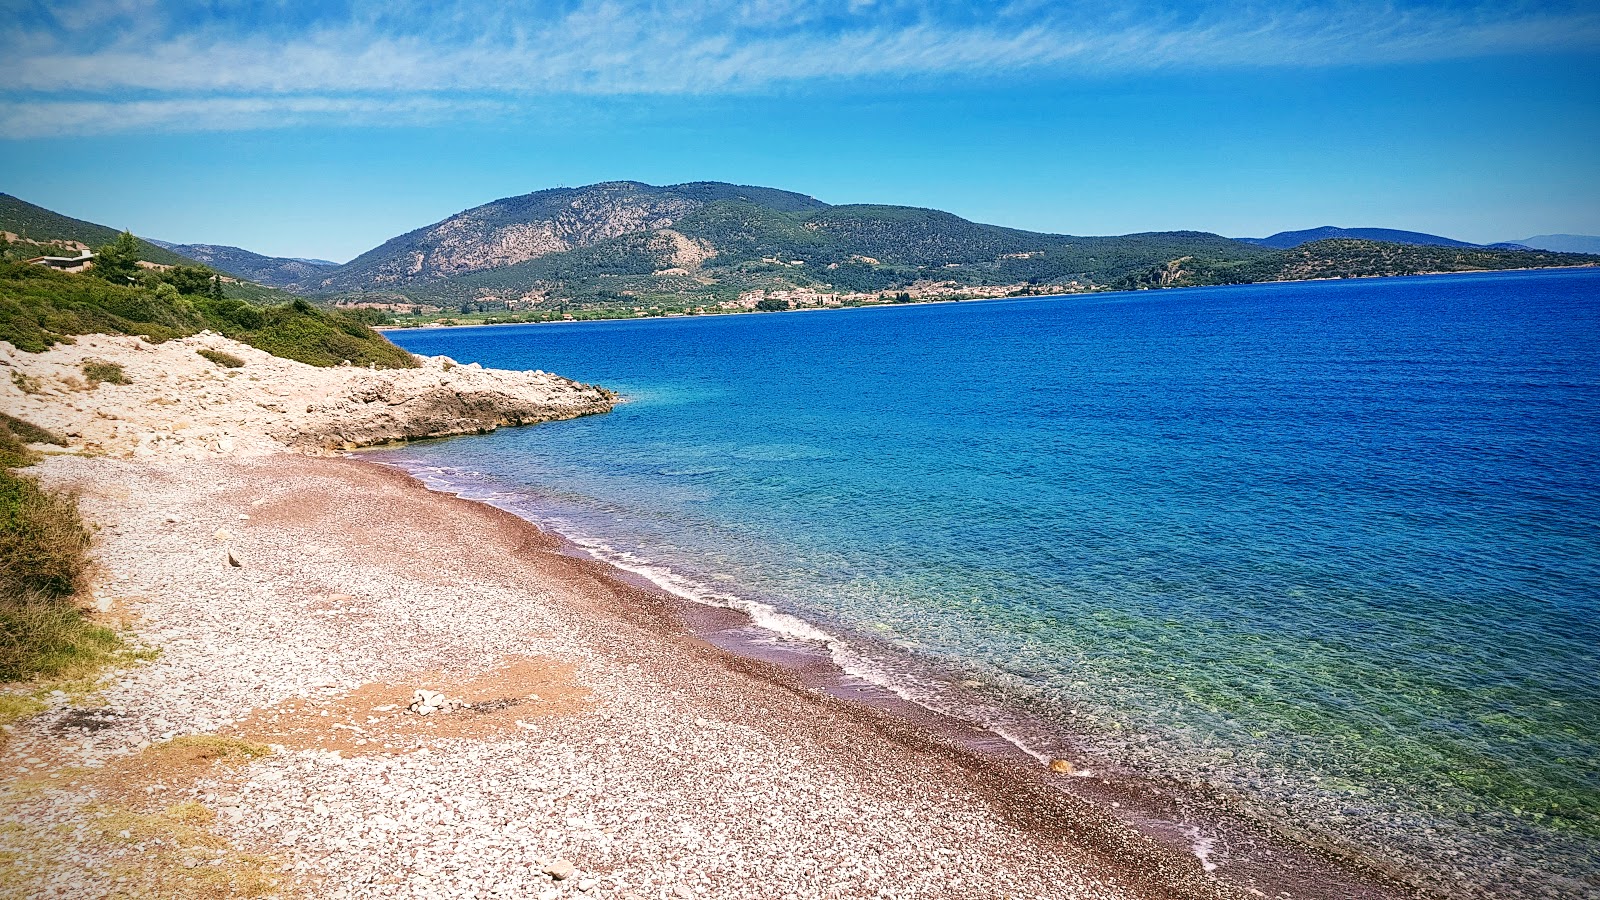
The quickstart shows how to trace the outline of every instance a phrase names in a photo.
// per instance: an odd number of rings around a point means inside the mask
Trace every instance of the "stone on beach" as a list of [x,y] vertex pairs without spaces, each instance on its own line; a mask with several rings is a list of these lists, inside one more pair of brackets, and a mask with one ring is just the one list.
[[557,881],[563,881],[575,874],[576,868],[571,862],[565,859],[555,859],[545,864],[540,871]]

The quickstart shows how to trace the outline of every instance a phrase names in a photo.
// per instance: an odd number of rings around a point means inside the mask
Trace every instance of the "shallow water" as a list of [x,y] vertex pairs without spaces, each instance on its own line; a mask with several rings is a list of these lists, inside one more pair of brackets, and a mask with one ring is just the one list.
[[1600,272],[1591,270],[1288,284],[776,315],[390,332],[406,349],[499,367],[542,368],[617,389],[630,400],[609,415],[378,452],[440,485],[511,508],[687,596],[749,610],[778,633],[829,642],[836,660],[911,697],[993,724],[1042,757],[1070,752],[1082,765],[1168,775],[1237,791],[1265,812],[1440,883],[1500,896],[1600,897],[1600,622]]

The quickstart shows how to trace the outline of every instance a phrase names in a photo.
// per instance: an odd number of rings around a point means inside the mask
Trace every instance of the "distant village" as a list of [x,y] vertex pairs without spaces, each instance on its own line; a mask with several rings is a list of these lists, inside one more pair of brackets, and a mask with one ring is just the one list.
[[[903,303],[987,299],[1028,296],[1044,296],[1084,292],[1091,288],[1077,281],[1058,284],[965,285],[952,281],[925,280],[888,292],[843,292],[801,288],[759,289],[741,292],[737,298],[698,305],[671,306],[617,303],[605,306],[646,315],[678,316],[735,312],[816,309]],[[535,291],[516,297],[483,296],[463,303],[463,313],[518,312],[551,311],[551,306],[563,302],[543,292]],[[400,300],[346,299],[333,302],[336,308],[347,310],[369,310],[409,316],[435,316],[449,313],[449,306]],[[571,321],[581,317],[565,311],[564,304],[554,317]],[[618,297],[633,298],[633,293],[621,292]]]

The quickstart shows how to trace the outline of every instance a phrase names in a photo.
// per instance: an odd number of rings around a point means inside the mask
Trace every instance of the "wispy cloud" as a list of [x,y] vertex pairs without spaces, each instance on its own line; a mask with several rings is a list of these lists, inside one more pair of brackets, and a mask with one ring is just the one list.
[[527,0],[497,5],[408,2],[330,4],[308,13],[302,4],[148,2],[144,0],[95,0],[69,8],[23,10],[0,29],[0,49],[11,62],[0,96],[0,136],[19,137],[118,130],[237,129],[325,120],[410,122],[435,118],[501,114],[519,102],[539,97],[732,93],[825,81],[1069,77],[1156,69],[1358,65],[1506,54],[1590,50],[1600,47],[1600,13],[1580,5],[1495,3],[1415,4],[1361,0],[1316,4],[1205,4],[1179,8],[1022,0],[986,6],[889,0],[718,0],[674,4],[619,0]]

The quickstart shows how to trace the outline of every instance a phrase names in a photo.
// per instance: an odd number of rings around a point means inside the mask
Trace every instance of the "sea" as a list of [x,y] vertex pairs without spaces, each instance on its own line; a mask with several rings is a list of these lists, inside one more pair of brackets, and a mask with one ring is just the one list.
[[[565,537],[577,548],[695,603],[743,609],[768,640],[824,651],[852,677],[991,730],[1042,762],[1067,757],[1079,772],[1140,774],[1234,798],[1256,818],[1448,896],[1600,898],[1600,269],[1306,282],[815,311],[388,332],[405,349],[491,367],[546,370],[616,390],[625,400],[611,414],[373,451],[366,458],[405,468],[433,487],[503,507]],[[1229,866],[1202,836],[1193,847],[1209,868]]]

